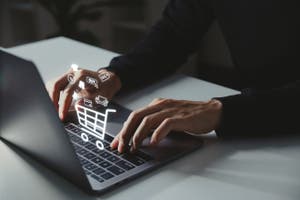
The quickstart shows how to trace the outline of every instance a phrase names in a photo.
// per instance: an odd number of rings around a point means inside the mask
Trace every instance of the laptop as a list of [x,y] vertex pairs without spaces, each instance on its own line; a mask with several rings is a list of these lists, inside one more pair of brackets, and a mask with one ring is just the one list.
[[[103,148],[99,148],[99,138],[95,137],[85,130],[75,117],[73,121],[66,123],[61,122],[44,86],[44,84],[34,63],[20,58],[0,50],[0,139],[18,148],[74,184],[85,191],[92,194],[102,194],[130,181],[165,164],[197,149],[202,146],[202,141],[199,139],[186,134],[174,132],[170,133],[157,147],[149,147],[149,137],[143,143],[140,149],[134,153],[127,152],[120,154],[115,150],[110,149],[110,143],[122,128],[122,125],[127,118],[131,111],[118,104],[110,102],[107,108],[117,111],[106,116],[106,130],[101,142]],[[101,109],[96,112],[102,113]],[[82,135],[87,137],[83,140]]]

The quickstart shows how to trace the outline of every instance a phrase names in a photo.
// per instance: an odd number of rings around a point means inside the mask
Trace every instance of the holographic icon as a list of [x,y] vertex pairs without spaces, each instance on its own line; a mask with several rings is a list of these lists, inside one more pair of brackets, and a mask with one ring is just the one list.
[[81,89],[85,89],[85,83],[83,81],[79,81],[78,87]]
[[76,64],[72,64],[71,67],[73,71],[78,71],[79,66]]
[[100,96],[102,95],[97,95],[95,98],[95,99],[96,104],[103,105],[101,106],[107,107],[109,102],[106,97]]
[[98,82],[95,78],[88,76],[86,78],[86,83],[91,85],[98,89],[99,87],[98,86]]
[[86,98],[82,99],[84,100],[84,105],[91,108],[93,107],[93,103],[92,100],[88,99],[84,99]]
[[68,74],[67,77],[67,79],[70,84],[74,84],[75,82],[74,75],[72,74]]
[[102,83],[108,80],[109,78],[110,80],[110,73],[106,72],[105,73],[99,74],[99,79],[100,79]]
[[81,133],[81,137],[84,142],[88,142],[90,140],[89,135],[93,136],[97,139],[95,144],[99,150],[103,150],[104,146],[102,142],[105,136],[106,130],[107,121],[108,113],[112,112],[116,112],[116,110],[112,109],[107,109],[106,108],[105,113],[101,113],[89,108],[76,104],[75,107],[79,123],[81,126],[81,128],[84,132]]
[[77,100],[79,97],[78,93],[76,92],[74,92],[72,96],[73,100]]

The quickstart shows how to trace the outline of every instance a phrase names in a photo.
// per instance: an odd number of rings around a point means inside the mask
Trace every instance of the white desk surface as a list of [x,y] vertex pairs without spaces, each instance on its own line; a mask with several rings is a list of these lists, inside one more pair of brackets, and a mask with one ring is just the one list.
[[[300,138],[283,138],[279,139],[268,139],[222,142],[211,139],[199,150],[160,169],[153,172],[100,197],[90,196],[80,190],[54,173],[25,155],[8,147],[7,145],[0,141],[0,200],[33,200],[37,199],[50,200],[73,200],[118,199],[122,200],[131,199],[173,199],[203,199],[207,200],[216,199],[232,200],[236,199],[251,200],[256,199],[269,200],[278,200],[300,199],[300,153]],[[112,57],[118,54],[60,37],[9,49],[9,52],[34,61],[39,69],[44,81],[48,80],[66,71],[71,63],[76,63],[85,68],[94,69],[107,65]],[[155,97],[164,97],[195,100],[204,100],[217,96],[221,96],[238,93],[232,90],[189,77],[183,76],[176,76],[124,97],[118,97],[117,102],[131,109],[135,109],[147,104]]]

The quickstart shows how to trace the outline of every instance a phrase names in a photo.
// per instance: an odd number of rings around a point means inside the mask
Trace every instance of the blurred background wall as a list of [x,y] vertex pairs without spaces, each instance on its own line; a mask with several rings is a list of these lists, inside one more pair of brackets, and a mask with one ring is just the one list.
[[[62,35],[68,37],[122,54],[126,52],[144,36],[149,29],[161,15],[161,13],[168,0],[0,0],[0,46],[5,47],[11,47]],[[215,22],[202,40],[199,50],[192,56],[186,64],[179,69],[179,72],[198,77],[221,84],[227,85],[228,81],[223,79],[223,74],[232,67],[232,63],[230,53],[217,22]]]
[[[83,34],[79,36],[74,32],[68,35],[84,42],[122,53],[126,51],[142,37],[153,23],[159,18],[167,0],[93,0],[9,0],[0,0],[0,7],[1,11],[0,26],[1,30],[0,35],[0,45],[4,47],[10,47],[36,41],[57,35],[64,35],[68,30],[58,33],[59,26],[72,24],[71,19],[64,24],[62,17],[68,18],[70,16],[66,13],[59,18],[58,15],[64,12],[77,12],[80,17],[74,18],[77,22],[78,30],[84,32],[88,33],[91,37]],[[55,7],[58,11],[54,12],[50,7]],[[84,12],[82,8],[86,8]]]

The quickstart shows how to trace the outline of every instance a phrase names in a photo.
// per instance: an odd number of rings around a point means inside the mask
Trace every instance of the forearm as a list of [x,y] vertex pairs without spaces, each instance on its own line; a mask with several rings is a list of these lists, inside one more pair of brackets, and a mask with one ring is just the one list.
[[169,3],[164,12],[162,19],[155,25],[152,28],[145,38],[138,45],[125,55],[117,57],[112,60],[108,69],[119,75],[124,87],[133,87],[137,85],[142,85],[148,82],[156,80],[175,71],[177,67],[184,63],[189,55],[196,49],[198,42],[203,34],[207,31],[208,27],[211,23],[213,16],[211,8],[204,1],[192,0],[174,0]]
[[282,87],[265,91],[247,91],[239,95],[230,96],[216,99],[221,101],[223,106],[221,123],[219,127],[216,131],[219,137],[225,138],[270,135],[281,134],[300,133],[299,118],[295,117],[300,113],[300,80]]

